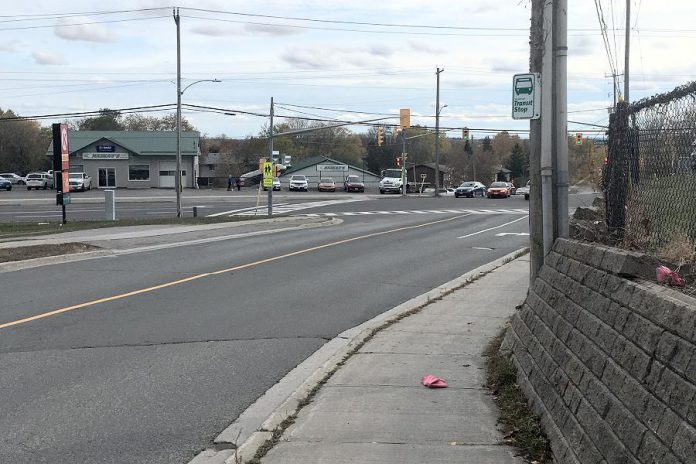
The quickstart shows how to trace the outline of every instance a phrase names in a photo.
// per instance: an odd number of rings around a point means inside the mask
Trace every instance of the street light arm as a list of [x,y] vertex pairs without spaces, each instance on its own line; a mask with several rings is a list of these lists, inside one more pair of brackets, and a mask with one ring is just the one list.
[[180,95],[183,95],[186,90],[190,87],[198,83],[205,82],[222,82],[221,80],[215,79],[204,79],[202,80],[194,81],[185,87],[181,90]]

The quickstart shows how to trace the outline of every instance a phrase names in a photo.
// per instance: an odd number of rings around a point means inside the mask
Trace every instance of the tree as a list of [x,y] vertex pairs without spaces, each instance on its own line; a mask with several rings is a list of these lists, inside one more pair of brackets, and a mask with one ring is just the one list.
[[483,140],[482,145],[482,150],[486,152],[492,152],[493,148],[490,137],[486,136]]
[[0,172],[14,172],[22,174],[35,170],[43,170],[50,169],[51,162],[50,157],[46,155],[48,147],[51,141],[51,129],[42,127],[36,120],[16,119],[16,114],[10,110],[4,111],[0,108]]
[[504,166],[511,171],[511,176],[513,181],[518,180],[522,182],[526,182],[526,174],[528,167],[528,158],[524,154],[522,147],[518,142],[513,147],[510,155],[506,160]]
[[[130,131],[176,131],[176,113],[172,113],[161,117],[144,115],[139,113],[134,113],[126,116],[122,121],[123,130]],[[181,125],[182,131],[194,131],[195,129],[191,123],[186,118],[182,116]]]
[[123,125],[121,119],[121,113],[115,110],[111,110],[107,108],[99,109],[99,116],[89,117],[77,121],[77,128],[84,131],[91,130],[98,130],[102,131],[115,130],[123,130]]

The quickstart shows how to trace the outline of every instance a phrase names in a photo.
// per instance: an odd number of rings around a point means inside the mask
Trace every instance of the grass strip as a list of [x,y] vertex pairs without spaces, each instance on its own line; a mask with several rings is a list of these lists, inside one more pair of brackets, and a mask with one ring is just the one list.
[[517,370],[511,358],[500,352],[500,348],[506,331],[502,330],[489,344],[484,352],[487,369],[487,379],[486,386],[491,390],[499,411],[499,417],[498,421],[502,426],[506,442],[517,447],[522,451],[522,455],[532,463],[542,464],[553,463],[550,445],[541,425],[540,418],[529,409],[527,399],[517,383]]
[[44,222],[36,223],[20,222],[4,223],[0,224],[0,239],[16,238],[20,237],[35,236],[85,230],[118,227],[149,225],[192,225],[247,221],[257,219],[265,219],[267,216],[253,216],[211,217],[164,218],[142,218],[120,219],[113,221],[99,220],[69,221],[65,224],[58,222]]

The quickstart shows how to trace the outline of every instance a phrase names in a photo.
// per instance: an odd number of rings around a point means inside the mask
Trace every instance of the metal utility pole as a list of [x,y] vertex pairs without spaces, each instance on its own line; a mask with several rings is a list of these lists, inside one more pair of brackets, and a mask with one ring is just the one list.
[[630,0],[626,0],[626,15],[625,38],[625,54],[624,77],[624,101],[630,104],[629,95],[629,69],[630,47]]
[[[530,178],[531,182],[529,211],[530,243],[530,287],[538,275],[544,261],[543,242],[543,219],[541,185],[541,119],[530,119]],[[543,12],[545,0],[532,0],[532,6],[530,40],[530,72],[540,73],[542,69],[542,62],[544,50],[543,45],[544,36],[543,27]]]
[[[273,157],[273,141],[274,131],[273,127],[274,111],[274,102],[273,97],[271,97],[270,108],[270,115],[269,138],[269,156],[268,161],[272,163]],[[269,217],[272,216],[272,195],[273,189],[272,185],[268,189],[268,193],[267,198],[268,208],[267,213]]]
[[554,238],[553,178],[553,108],[553,2],[545,1],[543,7],[543,53],[542,58],[541,89],[542,93],[541,98],[541,164],[540,169],[541,175],[543,244],[543,255],[546,256],[551,250]]
[[402,149],[401,162],[402,168],[401,166],[402,172],[401,176],[402,182],[402,196],[407,196],[407,189],[406,185],[407,183],[407,179],[406,162],[405,164],[406,156],[406,130],[404,127],[401,132],[402,138]]
[[568,0],[554,0],[553,5],[553,11],[554,15],[553,22],[554,31],[553,35],[554,49],[554,107],[553,116],[554,120],[555,184],[555,202],[556,212],[555,216],[554,239],[558,237],[568,237],[569,233],[568,206],[568,185],[569,181],[568,160],[567,111],[567,11]]
[[438,67],[436,70],[436,128],[435,151],[435,196],[439,197],[440,180],[439,147],[439,119],[441,110],[439,97],[440,93],[440,74],[445,70]]
[[179,9],[175,7],[173,15],[176,26],[177,50],[177,102],[176,125],[176,173],[175,178],[176,200],[177,217],[180,218],[182,211],[182,203],[181,196],[182,192],[181,165],[181,79],[181,59],[180,36],[180,22]]

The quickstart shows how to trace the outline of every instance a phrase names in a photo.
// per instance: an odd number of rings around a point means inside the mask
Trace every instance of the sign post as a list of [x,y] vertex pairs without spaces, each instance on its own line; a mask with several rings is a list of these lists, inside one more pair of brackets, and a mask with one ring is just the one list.
[[513,76],[512,101],[512,119],[540,119],[541,104],[540,77],[538,73],[527,73],[525,74],[517,74]]
[[68,128],[67,124],[56,123],[52,125],[53,155],[54,185],[57,191],[56,200],[56,204],[62,206],[62,223],[66,224],[67,220],[66,215],[66,205],[70,203],[69,182],[69,151]]

